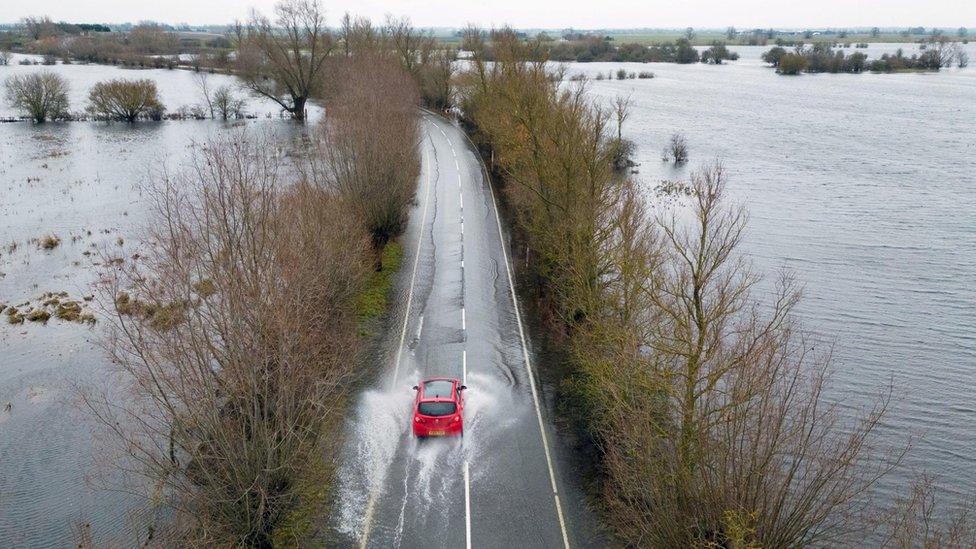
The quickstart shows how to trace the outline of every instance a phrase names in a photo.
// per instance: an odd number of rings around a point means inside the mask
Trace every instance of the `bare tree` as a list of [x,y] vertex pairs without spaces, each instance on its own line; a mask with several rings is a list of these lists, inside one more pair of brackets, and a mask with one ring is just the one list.
[[[900,462],[903,451],[879,452],[872,445],[875,430],[888,405],[884,395],[859,418],[843,418],[824,394],[830,365],[829,353],[815,353],[793,319],[793,309],[801,297],[790,277],[782,277],[769,303],[761,305],[750,293],[759,279],[738,251],[746,221],[744,210],[726,206],[724,170],[717,164],[693,173],[688,206],[692,217],[660,214],[653,223],[660,240],[650,240],[664,255],[653,256],[651,282],[639,289],[637,301],[643,308],[627,331],[635,336],[627,362],[628,388],[598,391],[605,424],[600,428],[609,472],[610,509],[625,540],[636,545],[768,547],[816,546],[848,543],[873,529],[871,486]],[[594,351],[580,351],[591,360]]]
[[976,502],[952,511],[939,503],[938,494],[943,488],[932,474],[920,474],[914,479],[907,496],[898,499],[897,508],[891,519],[886,522],[880,547],[903,549],[918,547],[926,549],[947,548],[967,548],[976,547]]
[[358,16],[354,18],[347,12],[342,19],[338,38],[345,56],[349,56],[359,52],[370,52],[375,55],[381,51],[384,47],[383,43],[386,39],[385,32],[374,27],[368,18]]
[[197,70],[194,75],[194,81],[205,101],[211,118],[215,118],[215,109],[211,93],[209,82],[209,76],[208,72]]
[[227,85],[223,85],[214,90],[211,104],[215,112],[219,114],[222,120],[226,120],[242,116],[245,104],[245,100],[236,96],[233,89]]
[[969,60],[969,54],[961,48],[956,52],[956,61],[958,68],[964,68],[968,66]]
[[675,164],[682,164],[688,161],[688,147],[686,138],[681,133],[674,133],[670,138],[669,142],[663,153],[662,157],[664,161],[671,161]]
[[613,101],[612,105],[617,127],[617,140],[618,142],[622,140],[622,128],[626,121],[630,116],[633,103],[631,96],[617,96]]
[[23,20],[24,27],[29,37],[34,40],[39,40],[57,36],[59,32],[57,25],[47,16],[41,17],[25,17]]
[[285,183],[283,159],[271,142],[240,135],[206,145],[179,175],[164,174],[149,190],[155,216],[146,233],[144,256],[138,262],[120,258],[111,263],[120,265],[103,273],[103,297],[109,318],[105,346],[129,392],[111,396],[93,387],[82,394],[112,443],[129,488],[173,509],[183,545],[270,547],[273,534],[313,484],[317,493],[329,482],[317,476],[336,449],[324,432],[341,421],[341,395],[353,371],[357,349],[355,300],[365,284],[367,241],[356,219],[342,213],[340,204],[316,187]]
[[93,116],[102,120],[118,120],[132,123],[141,118],[150,118],[154,120],[161,120],[164,108],[159,99],[156,85],[154,81],[149,79],[136,80],[114,79],[109,81],[96,83],[89,92],[89,103],[87,110]]
[[275,22],[255,12],[246,25],[238,25],[236,30],[238,42],[238,73],[251,90],[274,101],[299,121],[305,121],[307,101],[321,91],[324,65],[334,47],[333,39],[325,24],[324,12],[318,0],[283,0],[275,5]]
[[0,66],[6,66],[10,63],[12,56],[10,52],[5,50],[0,50]]
[[405,69],[414,75],[420,63],[421,51],[433,45],[434,39],[432,35],[423,32],[413,27],[408,17],[396,18],[388,15],[384,30],[390,41],[391,46],[398,56]]
[[5,81],[5,94],[8,102],[36,123],[42,123],[48,120],[56,120],[66,118],[68,114],[68,81],[54,72],[43,71],[41,72],[10,76]]
[[323,120],[318,154],[312,156],[318,159],[308,177],[342,197],[372,236],[374,247],[381,248],[388,240],[401,232],[405,225],[408,207],[414,195],[419,168],[419,131],[417,105],[419,101],[415,81],[391,58],[360,54],[344,60],[337,70],[337,88],[327,101],[330,115]]

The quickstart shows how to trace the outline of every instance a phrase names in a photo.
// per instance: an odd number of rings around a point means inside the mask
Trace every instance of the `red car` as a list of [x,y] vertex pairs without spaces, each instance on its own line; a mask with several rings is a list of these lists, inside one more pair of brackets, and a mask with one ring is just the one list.
[[414,435],[420,438],[435,436],[463,436],[463,420],[462,415],[464,406],[463,393],[466,388],[458,379],[448,378],[433,378],[423,381],[420,385],[412,387],[417,393],[414,406],[414,415],[412,423]]

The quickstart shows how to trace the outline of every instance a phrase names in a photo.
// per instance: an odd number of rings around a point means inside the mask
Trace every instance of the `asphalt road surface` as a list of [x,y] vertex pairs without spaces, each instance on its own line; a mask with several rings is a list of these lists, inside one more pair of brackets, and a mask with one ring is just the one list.
[[[594,525],[557,437],[535,369],[525,327],[516,304],[505,234],[498,218],[496,202],[477,155],[461,131],[441,117],[423,115],[423,165],[414,208],[403,240],[405,248],[396,301],[381,359],[384,375],[375,387],[359,394],[349,425],[339,476],[339,498],[334,526],[341,536],[340,545],[367,547],[502,547],[549,548],[595,546]],[[416,440],[411,433],[413,386],[424,377],[459,377],[467,385],[464,438]]]

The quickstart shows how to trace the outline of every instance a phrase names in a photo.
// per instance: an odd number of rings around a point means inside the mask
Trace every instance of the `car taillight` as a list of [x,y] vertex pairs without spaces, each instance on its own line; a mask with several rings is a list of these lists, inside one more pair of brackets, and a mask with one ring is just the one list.
[[458,415],[455,416],[453,420],[454,422],[458,422],[461,421],[461,417],[459,413]]
[[419,416],[415,416],[415,421],[418,423],[423,423],[423,419]]

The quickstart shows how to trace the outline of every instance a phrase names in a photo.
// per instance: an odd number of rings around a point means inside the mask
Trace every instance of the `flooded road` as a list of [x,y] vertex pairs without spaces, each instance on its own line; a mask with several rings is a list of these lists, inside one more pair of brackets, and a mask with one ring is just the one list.
[[[639,177],[650,193],[661,179],[683,179],[701,162],[722,159],[730,172],[730,191],[752,214],[745,249],[761,271],[789,267],[807,288],[801,318],[823,346],[834,345],[835,369],[831,396],[855,414],[891,382],[896,399],[881,434],[894,445],[918,436],[907,465],[940,474],[949,495],[963,500],[976,492],[976,254],[976,68],[946,70],[937,74],[778,76],[758,59],[763,48],[737,48],[744,58],[725,66],[599,63],[569,66],[574,71],[653,70],[655,79],[593,82],[590,93],[605,99],[631,94],[635,106],[624,132],[638,145]],[[574,546],[599,545],[565,449],[553,432],[551,391],[529,380],[490,194],[474,155],[456,129],[432,118],[425,122],[424,175],[410,219],[394,317],[378,360],[383,373],[376,385],[357,396],[350,417],[335,523],[343,546],[357,546],[368,526],[367,546],[449,545],[559,547],[564,540],[551,482],[558,487],[567,539]],[[67,292],[77,300],[91,294],[97,248],[138,245],[139,227],[147,221],[141,185],[161,162],[177,169],[196,142],[227,131],[275,131],[286,137],[302,131],[286,121],[265,120],[276,108],[252,98],[247,108],[262,119],[238,123],[199,121],[128,124],[0,124],[0,302],[18,304],[50,292]],[[71,547],[75,525],[87,522],[100,545],[127,545],[146,524],[138,512],[143,497],[98,490],[95,446],[90,425],[77,407],[74,385],[103,377],[108,364],[97,344],[99,327],[61,321],[12,325],[0,320],[0,546]],[[408,431],[413,384],[426,375],[465,376],[469,387],[465,438],[418,445]],[[83,109],[88,87],[95,81],[120,77],[157,79],[164,103],[171,110],[200,101],[189,72],[89,66],[27,67],[0,67],[0,78],[18,71],[53,69],[71,77],[72,110]],[[673,131],[687,135],[692,162],[680,168],[660,162],[660,152]],[[901,474],[885,478],[879,489],[887,495],[899,494],[906,481]],[[45,235],[58,235],[61,244],[48,251],[38,244]],[[534,395],[544,424],[540,432]],[[548,463],[542,433],[548,433]]]
[[[424,121],[423,175],[405,241],[407,252],[399,286],[401,309],[395,312],[396,328],[389,331],[388,354],[380,358],[383,374],[377,387],[361,394],[349,427],[348,443],[340,473],[336,528],[345,536],[340,544],[376,547],[553,547],[594,545],[595,524],[574,481],[575,475],[554,432],[551,410],[537,382],[513,297],[505,247],[491,191],[477,157],[458,128],[430,116]],[[467,383],[464,437],[419,441],[410,433],[412,386],[425,377],[456,377]]]

